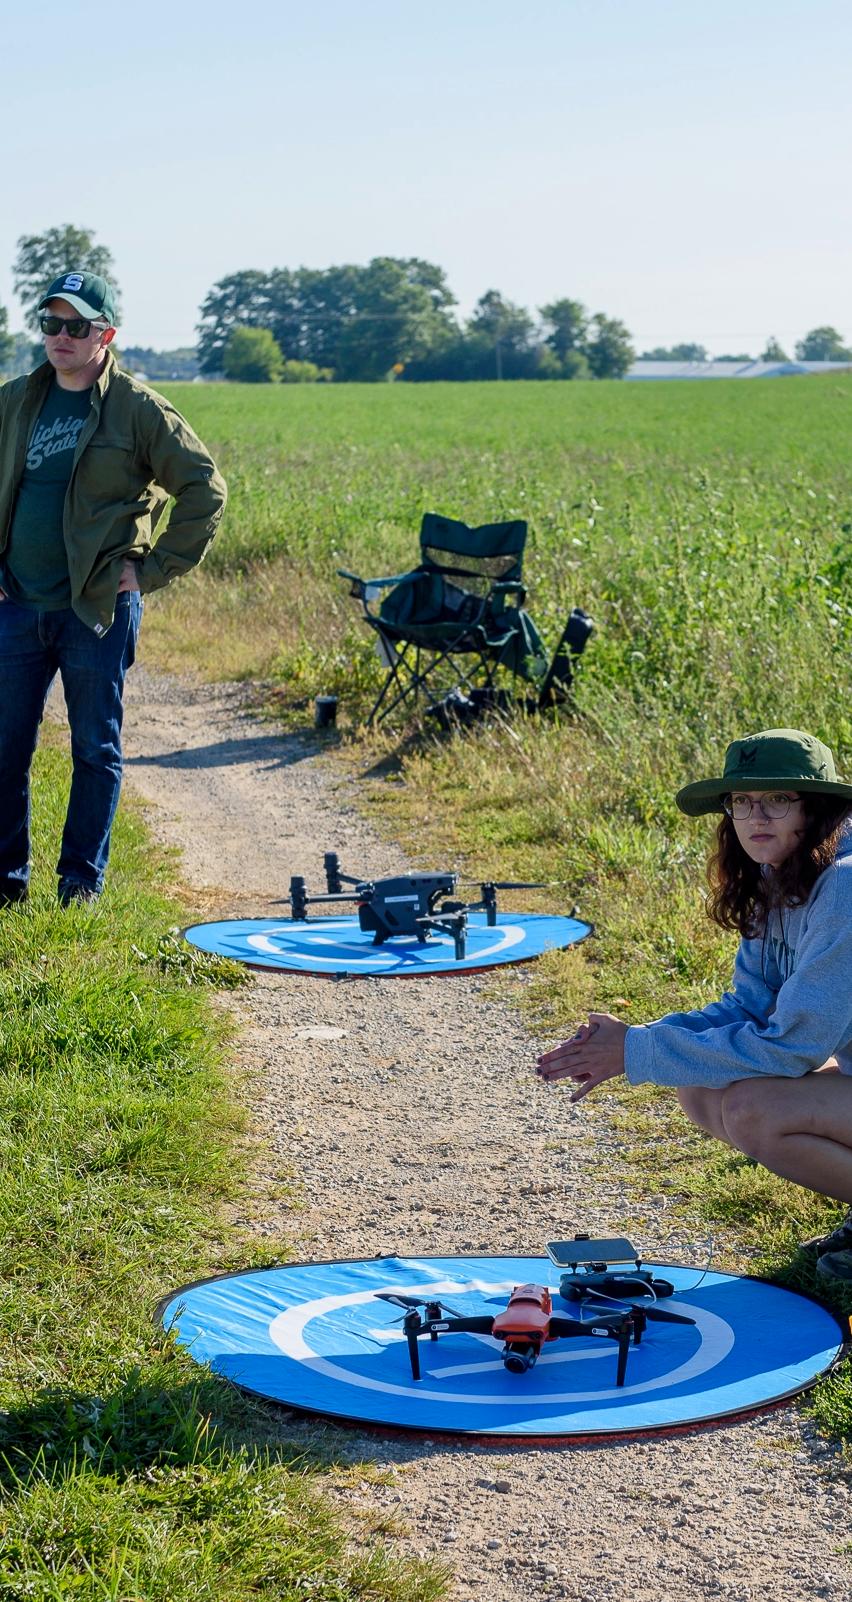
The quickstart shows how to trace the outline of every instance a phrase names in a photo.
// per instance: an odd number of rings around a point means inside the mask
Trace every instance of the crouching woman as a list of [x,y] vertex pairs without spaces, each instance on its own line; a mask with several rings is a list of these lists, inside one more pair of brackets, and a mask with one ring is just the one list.
[[[852,1203],[852,786],[837,779],[832,751],[809,733],[782,729],[762,732],[729,745],[722,777],[688,784],[675,799],[688,816],[720,811],[716,848],[709,865],[709,915],[722,927],[741,934],[731,990],[703,1009],[672,1014],[645,1026],[630,1027],[611,1015],[593,1013],[574,1037],[540,1057],[537,1072],[545,1080],[573,1079],[575,1102],[606,1080],[624,1074],[633,1085],[647,1082],[676,1087],[682,1107],[694,1123],[786,1179],[843,1202]],[[822,1274],[852,1281],[852,1207],[845,1220],[831,1235],[811,1243]]]

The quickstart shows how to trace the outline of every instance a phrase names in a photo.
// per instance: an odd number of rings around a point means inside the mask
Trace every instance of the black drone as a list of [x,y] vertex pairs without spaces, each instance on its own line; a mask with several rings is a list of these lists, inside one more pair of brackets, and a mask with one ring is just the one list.
[[415,937],[423,945],[435,930],[453,936],[456,961],[465,958],[468,914],[473,911],[485,911],[487,926],[497,925],[497,890],[543,888],[538,884],[510,881],[480,883],[481,899],[468,902],[451,898],[460,880],[455,872],[436,873],[419,872],[368,880],[341,873],[337,852],[330,851],[323,855],[327,892],[314,895],[307,893],[305,877],[293,876],[290,881],[290,894],[285,903],[290,906],[293,921],[307,921],[309,906],[355,901],[361,930],[373,934],[376,946],[395,936]]

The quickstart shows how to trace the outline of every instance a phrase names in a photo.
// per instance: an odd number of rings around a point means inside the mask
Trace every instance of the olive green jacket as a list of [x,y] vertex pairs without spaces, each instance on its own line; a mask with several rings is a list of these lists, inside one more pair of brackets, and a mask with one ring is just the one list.
[[[93,388],[91,410],[80,433],[65,501],[63,528],[74,612],[100,636],[113,621],[119,579],[126,557],[137,561],[139,587],[143,594],[168,584],[200,561],[216,530],[226,501],[226,487],[205,447],[170,403],[118,367],[111,352]],[[30,374],[0,386],[0,559],[7,546],[17,492],[24,470],[28,440],[54,375],[47,361]],[[167,525],[155,541],[154,535],[171,495],[175,502]]]

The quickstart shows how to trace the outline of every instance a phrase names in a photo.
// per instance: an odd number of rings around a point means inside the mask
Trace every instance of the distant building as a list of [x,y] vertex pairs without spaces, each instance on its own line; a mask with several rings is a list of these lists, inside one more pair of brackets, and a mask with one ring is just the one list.
[[625,375],[626,380],[650,380],[673,379],[687,380],[727,378],[764,378],[825,373],[833,371],[852,371],[852,362],[838,361],[802,361],[791,359],[780,361],[697,361],[641,360],[635,362]]

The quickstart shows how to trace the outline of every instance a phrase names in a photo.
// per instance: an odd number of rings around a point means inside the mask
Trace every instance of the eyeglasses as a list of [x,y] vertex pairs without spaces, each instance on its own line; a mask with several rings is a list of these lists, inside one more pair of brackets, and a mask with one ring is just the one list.
[[768,793],[760,796],[756,802],[747,795],[728,795],[722,802],[723,809],[733,820],[742,821],[748,819],[756,807],[766,818],[777,819],[784,818],[800,798],[781,793]]
[[64,319],[51,315],[45,315],[40,318],[40,325],[42,333],[49,336],[55,336],[61,333],[64,329],[72,339],[84,339],[88,337],[93,327],[99,331],[105,331],[109,325],[103,322],[80,318]]

